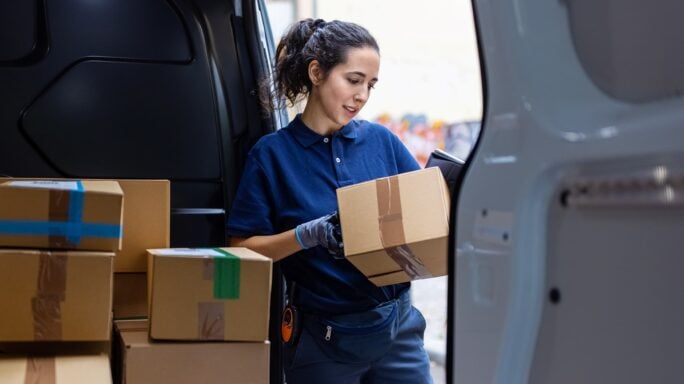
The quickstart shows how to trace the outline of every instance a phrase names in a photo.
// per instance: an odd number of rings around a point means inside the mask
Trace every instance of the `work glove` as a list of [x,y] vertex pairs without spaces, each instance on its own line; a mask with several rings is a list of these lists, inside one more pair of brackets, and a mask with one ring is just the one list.
[[340,223],[338,214],[335,212],[301,224],[295,228],[295,235],[302,248],[306,249],[316,246],[321,246],[327,249],[330,254],[338,258],[344,257],[343,246]]

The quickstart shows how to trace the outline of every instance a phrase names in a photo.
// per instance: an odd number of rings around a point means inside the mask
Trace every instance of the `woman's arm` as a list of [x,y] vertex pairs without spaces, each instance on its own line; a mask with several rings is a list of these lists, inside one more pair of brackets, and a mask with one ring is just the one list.
[[259,236],[254,236],[247,238],[232,237],[229,242],[231,246],[248,248],[270,258],[275,262],[293,254],[303,248],[297,240],[295,234],[295,230],[293,229],[288,231],[273,235]]

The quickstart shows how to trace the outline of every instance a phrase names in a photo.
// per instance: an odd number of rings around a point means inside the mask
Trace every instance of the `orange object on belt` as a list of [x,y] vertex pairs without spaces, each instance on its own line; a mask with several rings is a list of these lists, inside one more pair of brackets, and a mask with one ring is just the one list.
[[281,338],[284,343],[290,345],[294,344],[295,340],[296,332],[296,325],[295,327],[296,319],[296,311],[292,306],[288,305],[284,309],[282,314],[281,329]]

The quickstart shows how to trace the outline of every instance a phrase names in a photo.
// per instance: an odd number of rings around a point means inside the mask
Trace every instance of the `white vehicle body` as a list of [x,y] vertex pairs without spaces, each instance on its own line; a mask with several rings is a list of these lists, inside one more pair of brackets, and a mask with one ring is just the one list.
[[598,1],[474,0],[474,7],[479,33],[486,93],[482,136],[471,157],[458,199],[450,343],[450,376],[452,383],[543,384],[578,383],[675,383],[684,381],[684,251],[684,97],[684,43],[683,4],[675,1],[602,0]]

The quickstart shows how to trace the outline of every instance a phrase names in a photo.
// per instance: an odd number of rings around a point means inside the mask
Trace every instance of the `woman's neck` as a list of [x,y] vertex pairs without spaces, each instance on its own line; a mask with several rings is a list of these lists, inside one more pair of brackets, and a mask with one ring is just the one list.
[[329,136],[342,128],[341,126],[338,126],[327,118],[320,105],[317,103],[315,98],[309,98],[304,110],[301,115],[302,122],[310,129],[322,136]]

